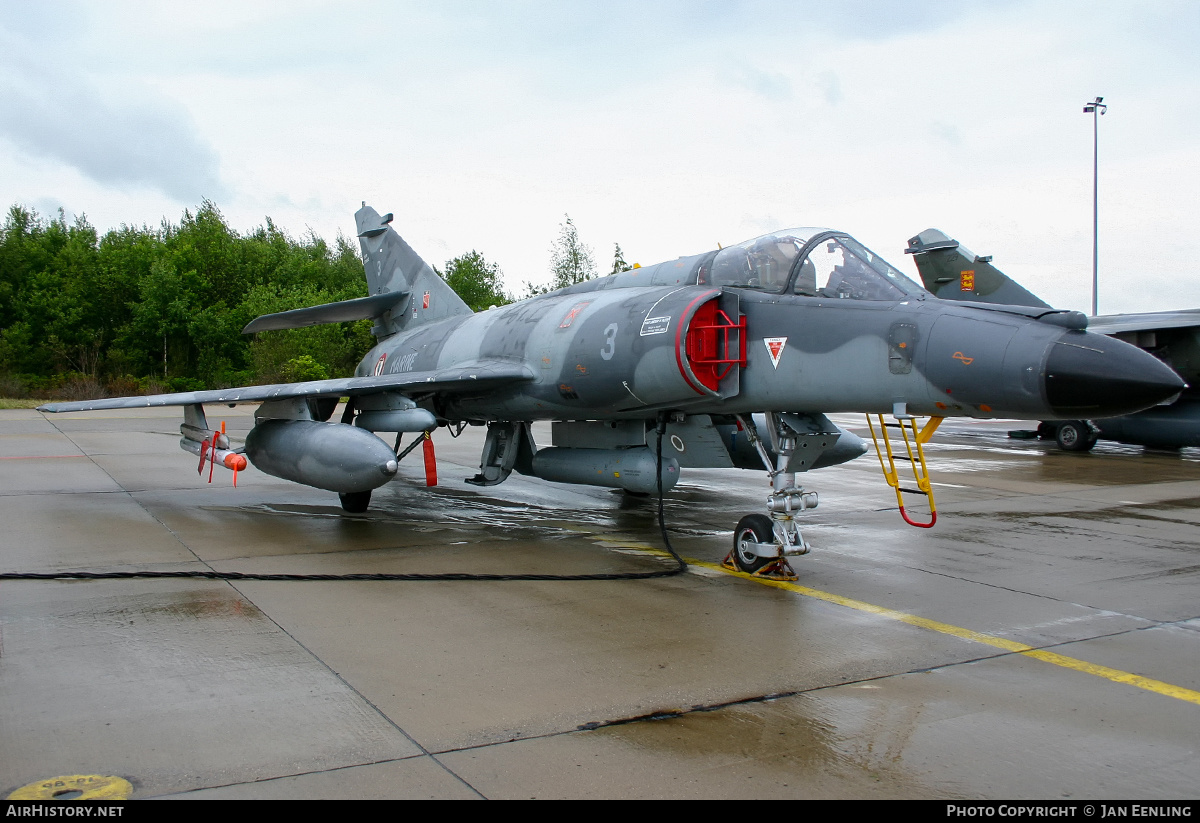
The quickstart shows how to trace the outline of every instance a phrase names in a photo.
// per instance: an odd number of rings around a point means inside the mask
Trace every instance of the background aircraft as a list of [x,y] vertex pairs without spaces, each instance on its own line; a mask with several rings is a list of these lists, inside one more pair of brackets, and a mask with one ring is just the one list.
[[[1200,309],[1165,312],[1106,315],[1089,318],[1087,329],[1140,347],[1173,368],[1189,385],[1174,402],[1132,414],[1113,417],[1041,422],[1037,433],[1044,438],[1054,438],[1064,450],[1087,451],[1100,439],[1167,449],[1200,445]],[[1050,307],[990,264],[993,258],[977,256],[937,229],[928,229],[910,239],[906,252],[913,255],[925,287],[942,299],[1046,308]]]
[[[362,511],[416,443],[424,444],[427,474],[433,470],[432,430],[487,425],[479,474],[466,482],[489,486],[502,482],[514,471],[551,481],[609,486],[640,494],[671,488],[688,467],[765,468],[771,483],[765,513],[747,514],[736,527],[731,561],[743,571],[762,572],[808,550],[794,517],[817,504],[817,495],[796,484],[797,473],[850,460],[867,451],[863,441],[829,421],[827,412],[889,413],[915,429],[914,415],[1057,419],[1120,414],[1142,409],[1179,392],[1184,384],[1167,366],[1132,345],[1081,330],[1086,320],[1076,312],[960,304],[939,300],[843,232],[816,228],[790,229],[732,246],[588,281],[503,307],[474,314],[389,225],[392,219],[365,205],[355,215],[369,297],[264,316],[247,325],[246,333],[373,317],[376,343],[351,378],[44,405],[48,412],[183,405],[182,447],[237,470],[248,461],[269,474],[339,493],[347,511]],[[241,451],[206,424],[203,403],[262,402]],[[530,426],[534,420],[552,420],[552,447],[537,449]],[[329,422],[340,397],[349,397],[339,422]],[[398,432],[394,447],[375,432]],[[418,435],[401,453],[401,434]]]

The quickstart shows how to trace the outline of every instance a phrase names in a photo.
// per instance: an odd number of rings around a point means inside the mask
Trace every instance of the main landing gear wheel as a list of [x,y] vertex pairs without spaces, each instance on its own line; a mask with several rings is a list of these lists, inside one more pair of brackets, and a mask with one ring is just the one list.
[[1058,428],[1056,435],[1056,441],[1059,447],[1065,451],[1085,452],[1090,450],[1096,445],[1096,439],[1087,423],[1083,421],[1064,421]]
[[341,505],[344,510],[349,513],[362,513],[366,511],[371,499],[372,493],[369,489],[368,491],[339,494]]
[[772,520],[763,514],[750,514],[740,520],[734,533],[733,550],[729,555],[738,571],[751,574],[760,570],[775,558],[758,556],[751,549],[748,543],[769,543],[774,540]]

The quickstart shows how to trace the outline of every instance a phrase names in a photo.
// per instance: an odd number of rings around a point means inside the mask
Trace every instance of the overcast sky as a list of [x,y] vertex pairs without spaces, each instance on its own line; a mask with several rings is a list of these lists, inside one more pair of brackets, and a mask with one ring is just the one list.
[[0,3],[0,205],[85,215],[99,229],[173,221],[206,198],[217,204],[234,230],[248,232],[269,217],[292,234],[354,235],[353,213],[362,201],[396,216],[393,225],[433,265],[473,249],[501,265],[511,288],[548,279],[549,247],[568,213],[605,272],[618,242],[629,261],[649,264],[793,225],[844,229],[915,277],[905,241],[924,228],[938,227],[1058,307],[1090,307],[1092,228],[1092,119],[1081,107],[1098,94],[1111,106],[1100,125],[1100,312],[1200,307],[1200,205],[1200,2],[894,2],[887,0],[804,2],[511,2],[247,3]]

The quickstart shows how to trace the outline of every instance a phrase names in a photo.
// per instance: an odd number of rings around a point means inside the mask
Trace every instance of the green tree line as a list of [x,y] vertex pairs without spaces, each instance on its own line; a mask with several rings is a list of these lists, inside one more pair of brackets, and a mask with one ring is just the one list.
[[[175,224],[164,220],[158,228],[122,226],[100,235],[83,215],[69,225],[62,211],[51,219],[16,204],[10,208],[0,230],[0,397],[52,397],[79,399],[98,396],[190,390],[348,376],[373,343],[370,320],[242,335],[243,326],[258,315],[366,296],[366,284],[356,242],[339,233],[332,247],[310,230],[297,240],[266,218],[266,224],[242,235],[231,229],[215,204],[206,201]],[[499,267],[474,250],[434,268],[475,312],[511,302]],[[582,244],[569,217],[551,251],[552,289],[597,276],[590,249]],[[628,268],[617,245],[613,271]],[[527,287],[531,294],[547,288]]]
[[50,220],[20,206],[11,207],[0,231],[0,389],[0,394],[56,396],[200,389],[350,374],[372,341],[369,321],[243,336],[240,328],[260,314],[366,295],[363,267],[353,244],[340,234],[332,248],[311,232],[296,240],[271,222],[244,235],[232,231],[215,205],[206,201],[193,213],[187,210],[178,224],[163,223],[159,228],[121,226],[102,235],[82,216],[69,225],[62,213]]

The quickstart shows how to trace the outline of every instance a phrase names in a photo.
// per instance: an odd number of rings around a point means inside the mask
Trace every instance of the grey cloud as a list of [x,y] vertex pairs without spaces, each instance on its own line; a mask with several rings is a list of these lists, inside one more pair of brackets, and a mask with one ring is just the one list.
[[954,145],[961,145],[963,141],[961,132],[955,124],[946,122],[941,120],[935,120],[930,124],[929,128],[934,135],[945,142]]
[[739,79],[742,85],[757,94],[767,99],[779,102],[790,100],[792,96],[792,84],[786,75],[778,72],[770,72],[752,68],[745,68],[739,74]]
[[215,151],[201,138],[185,109],[145,88],[126,88],[120,98],[105,92],[81,73],[62,70],[47,56],[32,54],[12,38],[0,38],[0,88],[0,136],[26,153],[63,162],[102,184],[154,188],[176,199],[193,203],[202,198],[218,199],[226,193],[218,174],[219,159]]
[[817,84],[821,91],[824,99],[829,105],[838,105],[843,99],[840,82],[838,75],[832,72],[824,72],[817,77]]
[[959,0],[916,0],[912,2],[896,2],[892,0],[843,0],[835,4],[821,4],[825,12],[824,27],[837,32],[840,36],[870,41],[886,40],[912,32],[937,30],[956,22],[959,18],[990,9],[1003,8],[1020,4],[1024,0],[978,0],[967,4]]

